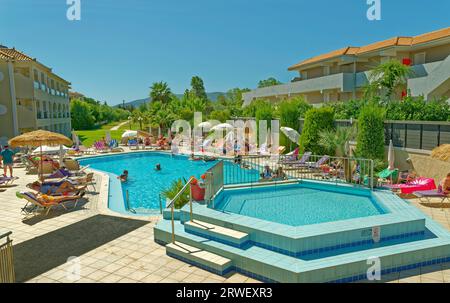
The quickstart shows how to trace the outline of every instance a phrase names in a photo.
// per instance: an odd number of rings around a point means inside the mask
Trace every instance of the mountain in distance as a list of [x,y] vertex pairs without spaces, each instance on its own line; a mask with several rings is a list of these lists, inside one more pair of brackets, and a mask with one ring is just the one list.
[[[151,101],[149,97],[147,97],[147,98],[135,100],[127,102],[125,102],[125,106],[132,106],[135,108],[139,107],[141,104],[150,102]],[[207,93],[208,99],[209,99],[214,102],[217,101],[218,97],[222,95],[224,95],[227,93],[219,92],[210,92],[212,93]],[[183,94],[175,94],[178,98],[182,98],[183,96]],[[123,104],[119,104],[114,107],[117,107]]]

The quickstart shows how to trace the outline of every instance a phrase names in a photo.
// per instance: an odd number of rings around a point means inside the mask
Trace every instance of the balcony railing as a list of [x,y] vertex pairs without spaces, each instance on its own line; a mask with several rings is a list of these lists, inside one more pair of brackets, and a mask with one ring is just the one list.
[[15,274],[14,265],[13,250],[12,241],[10,238],[11,232],[0,232],[0,283],[15,283]]

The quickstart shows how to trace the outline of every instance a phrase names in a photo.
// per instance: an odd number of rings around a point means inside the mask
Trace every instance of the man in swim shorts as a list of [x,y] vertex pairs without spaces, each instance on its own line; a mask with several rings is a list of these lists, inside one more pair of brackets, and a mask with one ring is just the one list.
[[4,175],[6,178],[7,174],[7,169],[9,168],[11,179],[13,176],[13,169],[14,155],[15,153],[7,146],[6,145],[2,151],[1,150],[0,156],[1,154],[3,161]]

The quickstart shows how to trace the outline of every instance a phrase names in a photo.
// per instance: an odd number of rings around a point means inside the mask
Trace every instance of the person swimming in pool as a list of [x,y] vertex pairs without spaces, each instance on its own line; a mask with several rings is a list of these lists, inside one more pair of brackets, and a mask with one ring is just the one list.
[[161,165],[159,162],[157,165],[156,163],[155,170],[157,171],[161,171],[162,170]]
[[121,175],[117,178],[122,182],[126,182],[128,180],[128,176],[129,174],[127,170],[124,170],[122,175],[121,173]]

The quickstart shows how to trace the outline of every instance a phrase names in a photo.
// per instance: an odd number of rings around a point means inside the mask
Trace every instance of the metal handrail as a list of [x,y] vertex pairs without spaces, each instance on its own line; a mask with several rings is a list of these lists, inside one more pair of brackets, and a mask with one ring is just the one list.
[[175,202],[182,194],[187,188],[187,186],[189,186],[191,182],[196,178],[192,177],[191,177],[183,187],[171,201],[167,207],[172,207]]
[[[172,243],[175,243],[175,236],[174,209],[174,205],[177,199],[179,199],[183,193],[184,193],[188,186],[190,186],[192,181],[196,178],[192,177],[188,180],[188,181],[183,187],[171,201],[168,206],[169,207],[171,208],[171,217],[172,237]],[[192,193],[190,193],[190,210],[191,222],[192,220]]]
[[9,237],[12,233],[13,232],[9,231],[2,234],[0,234],[0,239],[7,237]]

